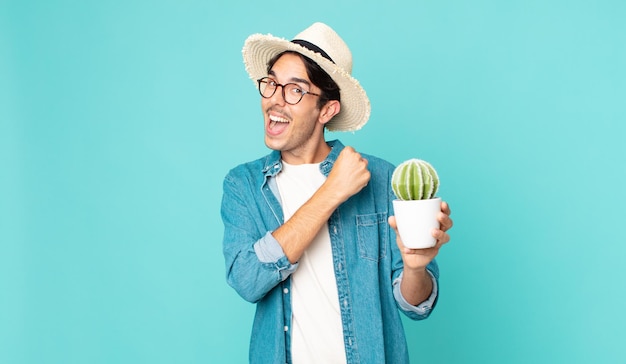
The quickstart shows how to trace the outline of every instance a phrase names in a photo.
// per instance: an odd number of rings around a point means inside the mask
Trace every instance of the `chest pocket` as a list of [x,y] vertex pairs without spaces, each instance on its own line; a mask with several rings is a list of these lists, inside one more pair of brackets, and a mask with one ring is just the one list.
[[382,212],[373,214],[359,215],[356,216],[359,253],[361,258],[377,261],[387,256],[388,234],[387,212]]

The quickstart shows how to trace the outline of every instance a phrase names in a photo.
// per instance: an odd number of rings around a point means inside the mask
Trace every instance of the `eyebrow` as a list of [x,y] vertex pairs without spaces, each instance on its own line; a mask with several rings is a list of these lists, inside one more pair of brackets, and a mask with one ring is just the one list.
[[[302,79],[297,77],[293,77],[289,79],[289,83],[295,82],[304,84],[310,87],[311,86],[311,82],[305,79]],[[277,77],[277,76],[273,70],[270,70],[269,73],[270,77],[271,76]]]

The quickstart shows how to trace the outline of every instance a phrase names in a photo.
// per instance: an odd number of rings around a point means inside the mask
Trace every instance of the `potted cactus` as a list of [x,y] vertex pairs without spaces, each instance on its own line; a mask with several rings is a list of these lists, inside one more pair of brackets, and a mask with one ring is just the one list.
[[397,166],[392,175],[391,185],[393,191],[397,198],[393,202],[394,212],[398,230],[403,243],[407,247],[413,249],[420,249],[433,247],[437,242],[432,235],[432,228],[439,228],[439,223],[437,215],[441,209],[441,199],[435,196],[439,187],[439,178],[434,168],[428,162],[417,159],[409,159]]

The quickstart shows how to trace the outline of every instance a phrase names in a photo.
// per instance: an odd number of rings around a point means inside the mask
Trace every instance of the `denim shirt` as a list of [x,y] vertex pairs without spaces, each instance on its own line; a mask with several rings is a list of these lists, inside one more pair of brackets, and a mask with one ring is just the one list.
[[[371,174],[369,184],[338,207],[328,221],[334,267],[339,299],[347,363],[408,363],[408,349],[399,311],[416,321],[429,316],[436,303],[439,271],[436,262],[432,261],[427,268],[433,279],[433,292],[427,302],[417,306],[411,306],[404,300],[399,289],[403,266],[394,231],[388,224],[387,219],[393,212],[391,201],[395,198],[390,183],[393,165],[379,158],[363,154]],[[291,311],[290,276],[297,268],[297,263],[291,264],[271,233],[285,223],[275,178],[282,168],[280,151],[273,151],[267,156],[232,169],[225,178],[221,212],[225,228],[223,244],[227,282],[246,300],[257,304],[251,337],[249,357],[251,363],[291,363],[290,346]],[[344,145],[336,140],[328,143],[332,149],[329,155],[320,165],[321,172],[327,177]]]

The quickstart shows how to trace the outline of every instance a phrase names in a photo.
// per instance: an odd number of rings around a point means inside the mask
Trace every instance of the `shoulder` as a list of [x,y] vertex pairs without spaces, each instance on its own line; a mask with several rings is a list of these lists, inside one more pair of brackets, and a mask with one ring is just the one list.
[[[368,160],[368,165],[370,169],[373,167],[382,170],[392,170],[396,167],[393,164],[384,159],[371,154],[365,153],[357,149],[361,156],[367,160]],[[337,155],[345,147],[340,140],[333,140],[328,142],[334,150],[336,146],[338,148]]]
[[255,186],[259,186],[263,184],[264,177],[263,169],[265,157],[240,164],[229,170],[223,179],[223,190],[225,195],[238,195],[256,189]]
[[227,177],[240,176],[255,173],[260,173],[263,169],[267,156],[265,156],[255,160],[242,163],[229,170]]
[[392,173],[396,166],[382,158],[372,155],[364,153],[360,154],[368,161],[368,165],[369,169],[373,172],[375,171],[383,173]]

